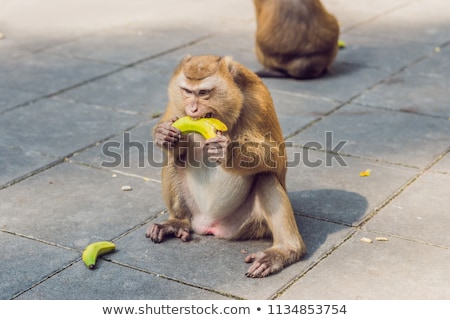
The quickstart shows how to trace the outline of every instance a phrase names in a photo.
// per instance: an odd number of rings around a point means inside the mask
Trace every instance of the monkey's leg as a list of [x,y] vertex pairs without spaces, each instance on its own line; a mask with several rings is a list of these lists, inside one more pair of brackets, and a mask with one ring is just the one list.
[[177,171],[173,164],[170,164],[162,169],[162,193],[169,212],[169,219],[161,224],[151,224],[146,232],[146,237],[151,239],[153,242],[158,243],[162,242],[165,237],[170,236],[179,237],[182,241],[186,241],[190,240],[190,235],[191,229],[189,215],[186,211],[187,210],[184,205],[179,181],[177,179]]
[[273,247],[260,252],[250,254],[245,258],[245,262],[252,263],[246,274],[249,277],[264,277],[283,269],[284,267],[297,261],[306,253],[306,247],[298,230],[289,198],[285,190],[281,185],[275,175],[271,174],[259,176],[257,183],[256,207],[265,218],[268,226],[272,233],[273,241]]

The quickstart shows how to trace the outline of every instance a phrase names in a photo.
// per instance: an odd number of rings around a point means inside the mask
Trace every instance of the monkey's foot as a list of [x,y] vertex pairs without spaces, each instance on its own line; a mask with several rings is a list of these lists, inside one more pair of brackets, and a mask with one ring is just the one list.
[[249,268],[245,275],[248,277],[257,278],[265,277],[281,269],[282,269],[283,265],[280,260],[282,260],[274,252],[270,253],[263,252],[259,252],[250,254],[246,257],[244,261],[248,263],[254,262]]
[[256,253],[252,253],[246,256],[244,260],[247,263],[252,263],[245,275],[248,277],[257,278],[265,277],[271,274],[279,271],[286,266],[299,260],[303,254],[300,250],[297,252],[291,250],[288,252],[279,248],[272,247],[264,251],[261,251]]
[[287,73],[280,71],[277,70],[264,68],[264,69],[254,72],[260,77],[263,78],[288,78],[290,77]]
[[151,239],[155,243],[161,243],[166,236],[172,236],[180,238],[181,240],[185,242],[190,240],[190,232],[189,227],[186,226],[185,223],[176,221],[169,221],[163,224],[154,224],[150,225],[146,232],[146,237]]

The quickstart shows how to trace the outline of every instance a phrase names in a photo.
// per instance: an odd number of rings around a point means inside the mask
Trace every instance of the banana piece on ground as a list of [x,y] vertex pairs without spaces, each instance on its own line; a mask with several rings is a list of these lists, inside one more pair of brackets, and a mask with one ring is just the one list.
[[215,118],[201,118],[197,120],[192,119],[189,115],[176,120],[172,125],[174,127],[180,130],[182,134],[186,134],[194,132],[201,134],[206,140],[212,138],[216,136],[218,131],[224,132],[228,130],[227,126],[219,120]]
[[115,250],[116,247],[114,243],[107,241],[102,241],[98,242],[95,242],[88,245],[84,250],[82,254],[82,259],[86,265],[89,269],[94,269],[96,262],[97,258],[101,256],[102,255],[109,253]]

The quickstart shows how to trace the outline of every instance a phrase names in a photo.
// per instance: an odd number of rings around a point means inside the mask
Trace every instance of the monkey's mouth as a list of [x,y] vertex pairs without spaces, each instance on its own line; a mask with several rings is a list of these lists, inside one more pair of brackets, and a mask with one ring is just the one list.
[[197,120],[203,118],[213,118],[213,114],[214,113],[211,112],[207,113],[204,115],[200,117],[195,117],[191,116],[192,119]]

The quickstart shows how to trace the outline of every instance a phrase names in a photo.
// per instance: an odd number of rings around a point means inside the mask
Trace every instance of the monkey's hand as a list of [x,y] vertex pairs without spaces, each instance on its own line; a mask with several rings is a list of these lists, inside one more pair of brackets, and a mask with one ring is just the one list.
[[177,117],[172,117],[169,121],[158,124],[155,129],[154,134],[155,141],[159,146],[173,148],[177,144],[181,137],[181,131],[171,125],[179,118]]
[[212,161],[217,161],[215,162],[221,163],[225,161],[227,156],[227,148],[230,142],[230,139],[219,131],[218,131],[216,137],[212,138],[209,139],[205,141],[205,145],[208,159]]

